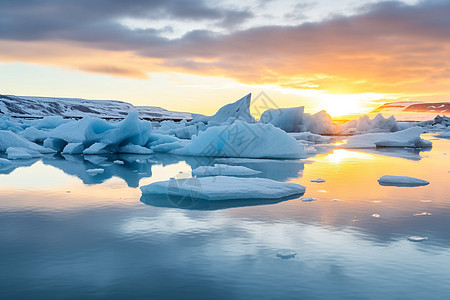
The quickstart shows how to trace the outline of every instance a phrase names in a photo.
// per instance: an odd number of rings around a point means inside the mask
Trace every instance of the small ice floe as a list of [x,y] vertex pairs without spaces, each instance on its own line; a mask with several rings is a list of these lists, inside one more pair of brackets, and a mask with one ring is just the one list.
[[317,178],[317,179],[310,180],[310,182],[321,183],[325,182],[325,180],[321,178]]
[[372,217],[376,218],[380,218],[380,214],[372,214]]
[[299,199],[303,202],[311,202],[317,200],[316,198],[310,197],[302,197]]
[[338,199],[333,199],[330,201],[334,202],[338,202],[342,200]]
[[424,180],[412,177],[406,176],[384,175],[378,179],[379,184],[383,186],[388,186],[407,187],[411,187],[428,185],[429,183],[430,182]]
[[114,160],[114,164],[123,165],[124,163],[124,161],[120,160]]
[[421,212],[423,213],[418,213],[412,215],[414,216],[427,216],[432,215],[432,213],[426,212]]
[[327,193],[327,190],[317,190],[317,192],[322,193]]
[[276,256],[282,259],[286,259],[293,258],[295,257],[297,253],[294,251],[290,249],[278,249],[276,252]]
[[412,236],[411,235],[408,239],[409,241],[414,242],[421,242],[429,239],[428,238],[428,237]]
[[69,190],[67,190],[66,193],[71,193],[71,191]]
[[425,203],[430,203],[434,201],[430,200],[420,200],[420,202]]
[[97,169],[89,169],[85,171],[87,172],[91,175],[93,176],[95,175],[104,173],[104,169],[99,168]]

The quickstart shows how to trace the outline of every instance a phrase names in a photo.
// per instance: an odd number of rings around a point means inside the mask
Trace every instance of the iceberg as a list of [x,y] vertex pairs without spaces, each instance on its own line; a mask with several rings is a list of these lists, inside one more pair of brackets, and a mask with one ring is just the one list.
[[34,127],[28,127],[23,131],[19,133],[19,135],[32,142],[36,142],[41,143],[48,137],[48,133],[42,130],[40,130]]
[[302,107],[298,107],[275,109],[271,109],[264,111],[260,118],[259,122],[266,124],[271,124],[287,132],[299,132],[302,124],[304,110],[304,106],[300,106]]
[[213,116],[193,115],[194,122],[199,122],[208,123],[208,125],[215,124],[221,124],[225,122],[230,118],[240,119],[248,123],[252,123],[256,121],[250,112],[251,93],[247,94],[247,95],[233,103],[228,104],[220,108]]
[[299,199],[303,202],[309,202],[316,201],[317,199],[313,197],[302,197]]
[[280,158],[295,159],[305,157],[304,148],[297,143],[297,141],[282,130],[270,124],[250,124],[236,120],[233,124],[211,127],[195,136],[191,140],[181,148],[169,151],[174,154],[199,156],[222,157],[270,158]]
[[428,185],[429,183],[430,182],[424,180],[412,177],[406,176],[405,176],[384,175],[377,180],[381,184],[379,185],[388,186],[410,187]]
[[222,176],[209,176],[209,177],[178,179],[173,179],[165,181],[156,182],[148,185],[143,186],[140,188],[143,194],[166,195],[170,197],[189,197],[214,201],[219,200],[246,199],[277,199],[297,195],[302,195],[305,191],[305,187],[295,183],[280,182],[264,178],[253,178]]
[[17,147],[28,150],[44,154],[47,153],[54,153],[55,151],[51,149],[43,147],[28,140],[10,131],[4,130],[0,130],[0,152],[6,152],[7,149],[11,147]]
[[379,113],[372,119],[367,115],[360,117],[357,123],[356,128],[356,132],[366,132],[370,133],[381,132],[393,132],[398,131],[397,122],[394,116],[390,116],[389,118],[384,118],[381,113]]
[[226,176],[249,176],[259,174],[263,172],[258,171],[242,166],[234,166],[222,164],[214,164],[214,166],[203,166],[196,168],[192,171],[192,175],[200,177],[207,176],[215,176],[219,175]]
[[308,131],[315,134],[322,134],[335,135],[339,134],[341,130],[339,125],[334,124],[330,115],[325,111],[321,111],[313,115],[305,113],[303,116],[303,122],[302,131]]
[[12,162],[10,160],[2,158],[0,158],[0,166],[8,166],[12,164]]
[[297,140],[301,140],[310,142],[319,143],[326,143],[332,138],[328,136],[323,136],[318,134],[314,134],[310,132],[292,132],[288,134]]
[[8,147],[6,151],[7,157],[7,158],[12,160],[19,159],[29,159],[42,156],[42,154],[33,150],[28,149],[20,147]]
[[419,136],[423,133],[423,129],[419,127],[413,127],[405,130],[389,133],[369,133],[356,135],[349,137],[346,144],[339,146],[342,148],[366,148],[389,147],[400,147],[423,148],[432,147],[432,142],[423,139]]

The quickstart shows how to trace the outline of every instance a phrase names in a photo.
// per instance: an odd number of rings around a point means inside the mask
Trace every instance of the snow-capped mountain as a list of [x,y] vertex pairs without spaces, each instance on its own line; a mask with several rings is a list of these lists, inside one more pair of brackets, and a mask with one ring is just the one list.
[[130,111],[138,111],[140,118],[152,121],[192,119],[191,113],[175,112],[158,107],[146,106],[135,106],[127,102],[112,100],[92,100],[69,98],[34,97],[22,96],[0,95],[0,114],[16,117],[25,118],[38,118],[48,116],[61,116],[67,118],[81,118],[87,116],[94,116],[106,119],[122,119],[127,116]]
[[398,121],[418,121],[431,120],[437,115],[448,115],[450,112],[450,102],[439,102],[431,103],[415,101],[405,101],[401,102],[386,103],[372,111],[371,114],[380,113],[387,115],[394,115]]

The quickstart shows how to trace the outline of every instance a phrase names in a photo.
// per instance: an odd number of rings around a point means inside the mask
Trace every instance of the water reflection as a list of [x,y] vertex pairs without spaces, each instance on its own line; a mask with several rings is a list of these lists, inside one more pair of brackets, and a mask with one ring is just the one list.
[[294,199],[298,199],[301,195],[276,199],[236,199],[232,200],[210,201],[202,199],[189,197],[178,197],[162,195],[153,195],[143,194],[140,199],[141,202],[148,205],[156,207],[177,208],[181,209],[198,210],[219,210],[231,208],[252,206],[267,205],[274,204]]

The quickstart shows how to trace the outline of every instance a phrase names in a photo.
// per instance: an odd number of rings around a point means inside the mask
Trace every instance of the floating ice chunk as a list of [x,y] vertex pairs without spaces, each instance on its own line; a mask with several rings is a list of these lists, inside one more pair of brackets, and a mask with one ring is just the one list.
[[431,147],[432,143],[429,141],[421,139],[420,136],[423,132],[423,129],[419,127],[414,127],[393,133],[371,133],[356,135],[349,137],[346,144],[339,146],[342,148],[365,148],[388,147],[401,147],[422,148]]
[[92,155],[105,154],[110,153],[106,148],[108,145],[104,143],[102,143],[98,142],[100,143],[95,143],[88,148],[83,151],[83,154],[88,155]]
[[104,169],[98,168],[94,169],[89,169],[85,171],[87,172],[91,175],[94,176],[98,174],[102,174],[104,173]]
[[429,239],[428,238],[428,237],[412,236],[411,235],[408,239],[409,241],[414,242],[421,242]]
[[310,202],[315,201],[318,199],[311,197],[302,197],[299,199],[303,202]]
[[43,146],[47,148],[55,150],[57,152],[61,152],[67,144],[67,142],[63,140],[55,138],[50,138],[50,137],[46,139],[45,139],[43,143]]
[[12,160],[19,159],[30,159],[34,157],[38,157],[42,156],[42,154],[38,152],[28,149],[20,147],[9,147],[6,151],[6,152],[8,159],[14,159]]
[[174,154],[221,157],[271,158],[300,158],[305,157],[304,149],[298,144],[296,140],[288,135],[282,130],[270,124],[250,124],[237,120],[234,124],[211,127],[195,136],[184,147],[170,151]]
[[264,178],[251,178],[220,176],[211,176],[207,177],[182,179],[174,179],[157,182],[141,187],[142,194],[156,194],[183,197],[189,197],[210,200],[254,199],[276,199],[303,194],[305,191],[305,187],[301,185],[293,183],[280,182]]
[[0,166],[5,166],[10,165],[13,163],[7,159],[0,158]]
[[318,143],[326,143],[332,138],[328,136],[324,136],[317,134],[316,134],[309,132],[289,132],[288,134],[293,137],[297,140],[301,140]]
[[54,153],[55,151],[51,149],[46,148],[36,144],[10,131],[0,130],[0,152],[4,152],[10,147],[18,147],[30,150],[41,153]]
[[83,153],[84,149],[84,147],[83,143],[68,143],[64,148],[62,152],[64,154],[79,154]]
[[123,165],[124,163],[124,161],[120,160],[114,160],[114,164]]
[[376,218],[380,218],[381,217],[380,214],[372,214],[372,217]]
[[215,176],[219,175],[226,176],[249,176],[259,174],[263,172],[258,171],[242,166],[234,166],[222,164],[214,164],[214,166],[202,166],[192,170],[192,175],[201,177],[206,176]]
[[290,249],[278,249],[276,252],[276,256],[282,259],[286,259],[293,258],[298,254],[296,252]]
[[422,186],[430,184],[428,183],[430,182],[424,180],[412,177],[406,176],[405,176],[384,175],[378,179],[379,184],[385,186],[392,186],[407,187]]
[[418,213],[412,215],[414,216],[428,216],[433,215],[431,213],[427,212],[421,212],[423,213]]
[[38,120],[34,120],[30,122],[30,125],[34,127],[34,128],[41,129],[43,128],[48,129],[52,129],[57,127],[65,123],[70,122],[70,120],[64,119],[60,116],[47,116],[42,119]]
[[260,122],[266,124],[271,124],[287,132],[297,132],[301,131],[301,128],[304,110],[304,106],[300,106],[302,107],[298,107],[275,109],[271,109],[264,111],[260,118]]
[[119,148],[118,153],[138,154],[152,154],[153,152],[154,151],[150,149],[142,146],[132,144],[128,144]]
[[249,94],[240,99],[233,103],[228,104],[222,107],[212,116],[207,116],[197,115],[193,114],[194,122],[204,122],[209,124],[213,123],[220,124],[226,122],[230,117],[238,119],[242,119],[244,121],[252,124],[255,120],[250,112],[251,94],[250,92]]
[[34,127],[28,127],[23,131],[19,133],[19,135],[32,142],[42,142],[48,137],[48,133],[44,131],[38,129]]
[[325,180],[321,178],[316,178],[318,179],[310,180],[310,182],[321,183],[325,182]]
[[332,199],[332,202],[339,202],[341,200],[339,199]]
[[308,131],[315,134],[339,134],[341,129],[339,125],[334,124],[330,115],[325,111],[321,111],[313,115],[311,115],[306,113],[303,115],[303,119],[302,123],[303,123],[301,131]]

